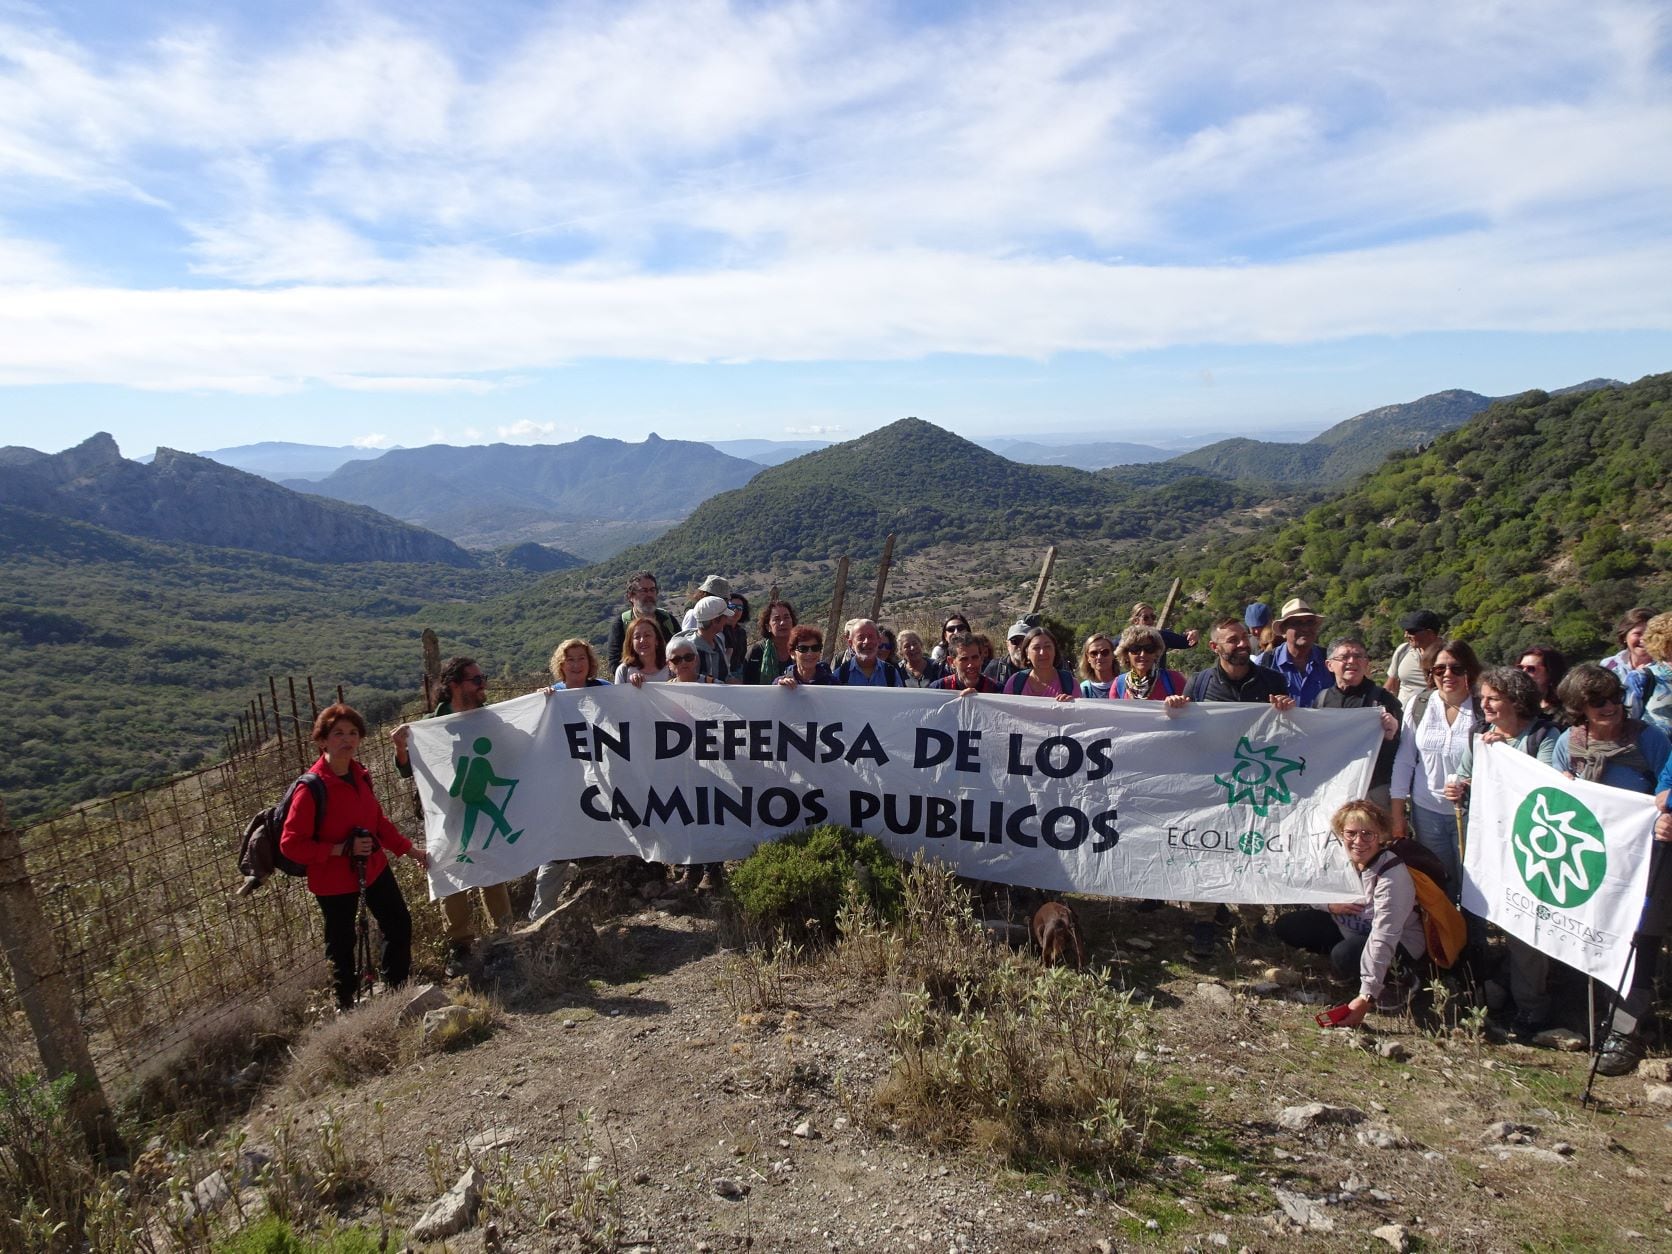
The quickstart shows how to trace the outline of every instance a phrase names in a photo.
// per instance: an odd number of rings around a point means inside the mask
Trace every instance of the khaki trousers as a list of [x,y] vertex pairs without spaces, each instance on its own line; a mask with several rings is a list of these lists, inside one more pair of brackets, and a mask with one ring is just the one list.
[[[445,922],[445,933],[448,940],[457,943],[468,943],[476,939],[476,918],[470,889],[439,899]],[[508,885],[503,883],[479,888],[484,907],[498,930],[507,930],[512,924],[512,914]]]

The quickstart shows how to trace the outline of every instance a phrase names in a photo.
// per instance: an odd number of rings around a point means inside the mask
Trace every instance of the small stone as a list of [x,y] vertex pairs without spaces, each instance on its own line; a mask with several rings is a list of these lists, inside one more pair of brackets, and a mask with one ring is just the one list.
[[486,1176],[472,1164],[450,1190],[429,1207],[409,1232],[415,1240],[427,1242],[436,1241],[456,1234],[473,1223],[479,1207]]
[[1229,1006],[1233,1004],[1234,999],[1230,990],[1221,983],[1198,983],[1195,987],[1195,995],[1199,998],[1212,1005]]
[[1405,1254],[1410,1248],[1410,1234],[1404,1226],[1397,1224],[1387,1224],[1372,1230],[1370,1235],[1382,1241],[1401,1254]]
[[1273,1193],[1284,1213],[1297,1224],[1310,1231],[1329,1232],[1335,1229],[1334,1220],[1327,1215],[1317,1203],[1301,1194],[1280,1188],[1274,1188]]
[[1356,1131],[1355,1137],[1359,1144],[1369,1147],[1387,1150],[1406,1148],[1412,1143],[1397,1127],[1378,1125],[1368,1125]]
[[1499,1120],[1487,1126],[1482,1135],[1482,1141],[1489,1142],[1527,1144],[1539,1129],[1531,1125],[1522,1124],[1507,1120]]
[[1361,1122],[1365,1117],[1363,1112],[1351,1107],[1334,1105],[1320,1102],[1313,1102],[1285,1108],[1279,1115],[1279,1125],[1291,1131],[1300,1131],[1322,1124],[1349,1124]]
[[1143,952],[1147,952],[1153,950],[1153,942],[1142,937],[1127,937],[1120,941],[1121,945]]
[[712,1186],[713,1193],[722,1199],[734,1201],[741,1200],[749,1191],[748,1186],[730,1178],[721,1177],[715,1179]]
[[463,1030],[471,1024],[474,1018],[474,1013],[470,1007],[450,1004],[444,1007],[426,1012],[423,1016],[422,1035],[427,1041],[448,1025],[453,1025],[454,1030]]
[[1570,1165],[1571,1159],[1551,1149],[1522,1144],[1509,1144],[1500,1153],[1501,1160],[1507,1161],[1512,1158],[1558,1166]]
[[1160,1231],[1160,1222],[1152,1218],[1145,1221],[1145,1228],[1149,1231]]
[[803,1121],[796,1126],[792,1131],[792,1135],[797,1138],[804,1139],[812,1139],[816,1135],[811,1125],[810,1121]]
[[1274,981],[1261,980],[1250,983],[1247,987],[1253,995],[1264,998],[1276,997],[1281,994],[1282,986]]
[[1410,1056],[1409,1050],[1405,1044],[1397,1040],[1384,1039],[1377,1042],[1375,1052],[1379,1057],[1395,1061],[1406,1061]]
[[571,1017],[562,1021],[561,1027],[564,1029],[574,1029],[577,1025],[577,1021]]
[[851,1120],[846,1116],[838,1116],[833,1121],[833,1130],[840,1131],[846,1131],[851,1125]]
[[429,1012],[441,1009],[452,1004],[452,999],[443,988],[432,983],[420,986],[408,996],[398,1016],[398,1021],[404,1024],[426,1017]]
[[1635,1074],[1645,1081],[1664,1083],[1672,1082],[1672,1058],[1654,1058],[1641,1061]]
[[473,1156],[489,1153],[512,1146],[523,1136],[522,1130],[517,1128],[506,1128],[498,1130],[480,1133],[466,1139],[463,1145],[468,1155]]
[[232,1191],[222,1171],[217,1170],[198,1182],[189,1198],[194,1213],[212,1213],[217,1211],[231,1199]]
[[1555,1153],[1564,1156],[1571,1156],[1576,1152],[1575,1148],[1571,1143],[1564,1141],[1557,1141],[1549,1148]]
[[590,1173],[594,1173],[603,1170],[606,1164],[605,1158],[597,1153],[588,1157],[583,1164],[583,1171]]
[[1302,982],[1300,974],[1290,968],[1279,966],[1270,966],[1264,969],[1263,976],[1264,980],[1276,983],[1284,987],[1299,987]]
[[1645,1085],[1645,1097],[1649,1103],[1662,1106],[1672,1106],[1672,1085],[1656,1083]]
[[1228,1248],[1230,1243],[1228,1235],[1224,1233],[1210,1233],[1207,1239],[1209,1243],[1217,1247],[1224,1248]]
[[1589,1048],[1585,1037],[1571,1029],[1557,1027],[1544,1030],[1535,1035],[1532,1042],[1535,1046],[1567,1052],[1583,1052]]
[[1440,1151],[1430,1150],[1423,1153],[1424,1160],[1435,1163],[1444,1162],[1444,1156]]
[[645,1170],[640,1170],[633,1177],[635,1185],[648,1185],[651,1181],[651,1176],[649,1172]]

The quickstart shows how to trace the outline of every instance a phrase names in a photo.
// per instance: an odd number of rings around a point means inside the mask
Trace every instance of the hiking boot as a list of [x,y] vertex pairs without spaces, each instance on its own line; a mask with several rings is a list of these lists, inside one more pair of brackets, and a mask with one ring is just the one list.
[[1190,956],[1197,958],[1208,958],[1214,956],[1217,946],[1217,930],[1212,922],[1196,922],[1192,928],[1190,947]]
[[1510,1024],[1509,1031],[1511,1037],[1520,1040],[1530,1040],[1549,1026],[1549,1015],[1534,1015],[1518,1009]]
[[710,869],[705,870],[697,886],[698,892],[710,892],[717,891],[723,886],[723,871]]
[[1639,1039],[1634,1035],[1611,1031],[1600,1048],[1596,1074],[1613,1077],[1628,1075],[1635,1071],[1644,1056],[1644,1049]]
[[678,878],[673,882],[672,886],[675,890],[686,891],[694,891],[698,886],[698,876],[694,867],[686,867]]
[[444,968],[444,975],[448,978],[456,978],[467,974],[471,948],[469,942],[451,942],[448,947],[447,956]]

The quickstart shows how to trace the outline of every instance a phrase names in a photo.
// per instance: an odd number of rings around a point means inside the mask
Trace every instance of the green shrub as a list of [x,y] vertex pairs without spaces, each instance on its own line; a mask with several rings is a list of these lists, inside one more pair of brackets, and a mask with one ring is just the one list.
[[833,823],[802,830],[761,846],[740,864],[731,877],[731,892],[748,921],[760,927],[802,937],[818,929],[825,937],[833,936],[836,917],[850,886],[884,918],[896,914],[903,893],[900,866],[878,840]]
[[318,1239],[304,1238],[296,1233],[289,1222],[269,1214],[241,1230],[234,1236],[216,1245],[221,1254],[373,1254],[389,1247],[379,1234],[357,1226],[338,1230]]

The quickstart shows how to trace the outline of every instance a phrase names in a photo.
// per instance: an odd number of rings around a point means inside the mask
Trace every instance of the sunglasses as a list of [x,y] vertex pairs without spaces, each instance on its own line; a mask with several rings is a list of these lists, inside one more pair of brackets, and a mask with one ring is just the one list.
[[697,658],[695,654],[687,653],[673,655],[668,658],[670,664],[677,665],[688,662],[696,662]]
[[1159,647],[1150,643],[1128,645],[1127,652],[1133,655],[1146,655],[1161,652]]
[[1594,709],[1604,709],[1621,704],[1619,698],[1611,697],[1598,700],[1588,700],[1586,703],[1587,708]]
[[1439,675],[1443,674],[1466,675],[1468,670],[1463,664],[1453,663],[1437,663],[1429,669],[1431,674]]
[[878,645],[877,650],[880,653],[894,652],[896,645],[884,642]]
[[805,644],[794,646],[794,651],[798,653],[818,653],[822,651],[822,644]]
[[960,622],[948,622],[943,629],[944,632],[960,631],[968,631],[968,624]]
[[1095,658],[1098,657],[1111,657],[1114,651],[1110,649],[1093,649],[1087,651],[1087,656]]

